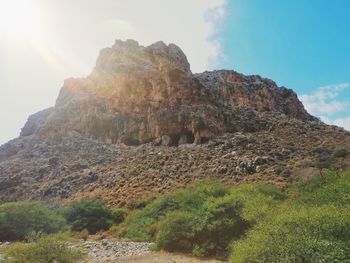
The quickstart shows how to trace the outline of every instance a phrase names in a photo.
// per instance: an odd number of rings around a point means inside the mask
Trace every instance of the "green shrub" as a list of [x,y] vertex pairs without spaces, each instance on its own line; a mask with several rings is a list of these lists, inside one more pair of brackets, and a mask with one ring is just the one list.
[[142,209],[152,202],[155,198],[153,196],[149,196],[147,197],[135,199],[130,200],[126,205],[126,208],[130,210]]
[[216,182],[201,182],[195,184],[192,188],[186,189],[180,189],[178,190],[158,198],[148,205],[143,209],[132,214],[122,227],[123,229],[123,236],[138,241],[149,241],[154,240],[157,229],[157,225],[168,213],[179,210],[184,211],[197,211],[209,197],[221,197],[229,192],[228,188]]
[[197,219],[193,214],[189,212],[180,211],[176,211],[171,213],[162,221],[156,240],[157,241],[156,245],[157,249],[164,249],[171,252],[179,251],[183,252],[188,253],[192,252],[194,244],[191,242],[195,239],[196,219]]
[[128,213],[127,214],[127,210],[123,209],[117,209],[112,212],[113,222],[117,224],[121,224],[125,219],[126,218]]
[[163,249],[170,251],[189,252],[196,256],[214,256],[218,258],[227,258],[229,250],[229,245],[231,241],[238,238],[249,228],[249,223],[242,219],[240,215],[242,208],[242,203],[233,197],[228,195],[222,198],[209,198],[197,212],[176,212],[168,214],[166,218],[160,223],[157,235],[156,242],[157,247]]
[[132,213],[130,217],[123,226],[120,226],[125,229],[122,232],[122,236],[132,239],[136,241],[151,241],[154,237],[155,233],[154,226],[161,219],[165,216],[167,212],[176,210],[180,207],[178,203],[173,196],[167,195],[156,200],[152,203],[148,205],[143,209],[134,213]]
[[90,234],[94,234],[101,230],[108,230],[113,223],[113,214],[111,210],[104,206],[103,202],[99,200],[95,199],[88,199],[84,198],[77,201],[74,201],[67,206],[63,209],[63,213],[68,223],[70,224],[73,231],[81,231],[86,228]]
[[229,251],[229,244],[235,239],[239,237],[255,222],[264,218],[271,208],[286,197],[280,190],[272,186],[256,185],[244,185],[237,187],[229,188],[217,182],[208,181],[195,183],[191,188],[177,190],[158,198],[143,209],[134,213],[119,227],[114,231],[120,236],[139,241],[155,241],[158,249],[190,253],[197,256],[214,256],[220,258],[227,258]]
[[65,227],[65,223],[64,219],[61,215],[42,204],[37,202],[14,202],[0,205],[0,240],[5,241],[23,240],[30,232],[54,233],[63,230]]
[[340,164],[336,166],[337,172],[338,176],[339,174],[338,170],[343,171],[346,167],[346,158],[350,156],[350,150],[344,148],[340,148],[335,151],[333,155],[335,159],[341,159]]
[[322,177],[323,173],[323,170],[332,168],[333,167],[335,162],[334,161],[334,156],[331,154],[323,153],[319,153],[321,154],[317,154],[313,166],[319,169],[319,172]]
[[273,262],[280,263],[349,262],[350,256],[350,216],[350,172],[343,173],[338,176],[328,170],[321,175],[315,176],[311,180],[290,186],[285,192],[273,186],[258,184],[246,184],[229,188],[214,182],[207,182],[197,183],[192,187],[175,191],[158,198],[141,210],[133,212],[116,230],[121,236],[136,240],[151,240],[156,242],[156,248],[170,251],[190,253],[196,256],[213,256],[218,258],[225,259],[232,249],[230,261],[236,263],[256,263]]
[[286,195],[283,193],[276,187],[268,185],[258,184],[244,184],[236,187],[232,187],[230,191],[230,195],[244,204],[242,210],[241,216],[252,225],[264,219],[270,212],[270,211],[284,200],[286,199]]
[[230,262],[237,263],[268,263],[273,262],[290,263],[303,262],[307,263],[322,262],[328,263],[339,262],[345,263],[350,261],[350,226],[349,209],[341,208],[329,205],[320,207],[301,207],[287,202],[286,204],[277,209],[273,210],[269,218],[261,222],[251,229],[244,239],[233,242]]
[[350,205],[350,172],[345,172],[339,175],[340,176],[336,176],[331,172],[329,171],[322,176],[319,175],[315,176],[309,180],[304,182],[298,183],[290,188],[288,192],[291,198],[294,198],[299,201],[309,205],[337,204],[338,205]]
[[6,248],[4,252],[6,257],[5,263],[51,263],[55,262],[60,263],[74,263],[78,262],[83,258],[83,254],[79,251],[68,248],[64,242],[58,240],[54,237],[47,236],[41,238],[34,243],[15,243]]
[[348,149],[342,148],[341,149],[337,149],[334,153],[335,154],[333,154],[335,158],[344,158],[344,159],[348,156],[350,155],[350,151]]

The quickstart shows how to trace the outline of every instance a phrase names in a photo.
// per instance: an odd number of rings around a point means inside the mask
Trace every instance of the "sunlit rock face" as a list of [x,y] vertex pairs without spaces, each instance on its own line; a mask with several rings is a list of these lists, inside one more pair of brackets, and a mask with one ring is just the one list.
[[[330,154],[341,148],[350,149],[350,133],[340,128],[324,124],[307,113],[293,91],[276,85],[273,81],[256,76],[245,76],[233,71],[224,70],[192,74],[189,63],[181,49],[172,44],[168,45],[158,42],[148,47],[139,46],[138,42],[130,41],[118,41],[110,48],[103,49],[91,74],[85,78],[65,80],[54,107],[31,115],[22,130],[21,137],[0,146],[0,203],[19,200],[48,200],[55,201],[80,198],[84,196],[103,199],[111,206],[124,206],[130,201],[169,192],[177,188],[187,186],[198,180],[218,180],[228,185],[249,182],[260,182],[277,185],[282,188],[292,181],[306,178],[318,172],[314,165],[320,153]],[[336,160],[336,165],[350,165],[349,158]],[[125,145],[139,145],[135,147]]]
[[254,131],[266,129],[267,122],[264,114],[277,113],[304,121],[313,120],[313,117],[308,114],[294,92],[288,89],[278,87],[273,81],[256,76],[245,76],[233,71],[217,71],[192,74],[187,58],[180,48],[173,44],[167,45],[160,41],[147,47],[140,46],[135,40],[122,41],[117,40],[112,47],[101,50],[95,68],[87,78],[67,79],[64,83],[54,108],[32,116],[22,131],[22,137],[34,134],[46,137],[61,137],[73,132],[109,143],[121,142],[128,145],[137,145],[151,141],[156,145],[176,146],[180,144],[194,143],[198,144],[206,142],[214,136],[225,132],[246,131]]

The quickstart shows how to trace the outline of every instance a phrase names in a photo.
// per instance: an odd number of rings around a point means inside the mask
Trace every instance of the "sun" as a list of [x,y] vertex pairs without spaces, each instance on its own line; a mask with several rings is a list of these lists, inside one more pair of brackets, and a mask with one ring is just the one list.
[[42,26],[41,13],[38,4],[33,0],[0,0],[0,34],[4,34],[8,37],[12,37],[23,39],[31,40],[35,38],[40,34]]

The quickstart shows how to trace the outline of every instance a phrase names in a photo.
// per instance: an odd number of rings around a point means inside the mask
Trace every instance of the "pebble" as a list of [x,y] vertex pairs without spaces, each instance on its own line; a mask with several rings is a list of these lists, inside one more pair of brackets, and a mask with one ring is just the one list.
[[105,263],[115,261],[119,259],[128,257],[144,255],[150,253],[150,248],[153,243],[141,242],[117,241],[104,239],[100,241],[94,241],[90,240],[86,241],[80,241],[80,242],[69,247],[75,248],[79,248],[87,252],[87,259],[86,259],[80,263]]
[[[86,253],[87,255],[85,259],[80,263],[105,263],[115,261],[119,259],[124,258],[136,256],[141,256],[150,253],[150,248],[153,243],[141,242],[117,241],[104,239],[100,241],[91,241],[93,240],[84,241],[82,240],[75,244],[69,244],[69,247],[74,249],[75,248],[80,249]],[[2,243],[0,241],[0,250],[11,243],[6,242]],[[0,262],[4,261],[5,257],[0,252]]]

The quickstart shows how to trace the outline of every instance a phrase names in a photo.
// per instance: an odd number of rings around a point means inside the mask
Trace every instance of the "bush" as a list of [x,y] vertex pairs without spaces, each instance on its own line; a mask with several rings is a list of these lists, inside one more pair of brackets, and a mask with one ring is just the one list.
[[165,250],[189,253],[198,256],[214,256],[218,258],[226,258],[229,253],[229,244],[235,239],[239,238],[249,227],[257,221],[262,220],[272,207],[286,198],[285,194],[273,186],[257,185],[243,185],[229,189],[218,182],[198,182],[192,188],[178,190],[160,197],[140,211],[134,212],[124,223],[114,230],[117,235],[139,241],[156,241],[156,248]]
[[130,200],[126,205],[126,208],[130,210],[142,209],[152,202],[155,198],[153,196],[149,196],[147,197],[135,199]]
[[157,240],[156,245],[158,249],[162,248],[168,251],[172,252],[179,251],[183,252],[188,253],[192,252],[194,244],[192,242],[195,238],[196,218],[193,214],[189,212],[180,211],[176,211],[171,213],[165,218],[161,224],[156,240]]
[[56,212],[37,202],[16,202],[12,203],[7,203],[0,206],[0,240],[5,241],[23,240],[30,232],[54,233],[63,230],[65,227],[65,221],[63,217]]
[[69,224],[70,224],[73,231],[81,231],[86,228],[90,234],[94,234],[101,230],[108,230],[113,223],[113,214],[111,210],[105,207],[102,201],[94,199],[81,199],[77,201],[74,201],[64,208],[63,211],[64,216]]
[[165,195],[148,204],[145,208],[132,214],[128,220],[120,227],[124,230],[121,231],[123,236],[138,241],[149,241],[154,240],[158,225],[158,224],[168,213],[179,210],[184,211],[197,211],[207,199],[211,197],[221,197],[228,193],[228,188],[216,182],[201,182],[196,184],[191,189],[181,189]]
[[336,167],[339,168],[340,168],[341,172],[342,171],[344,170],[346,166],[346,162],[345,161],[348,156],[350,156],[350,150],[343,148],[339,149],[338,149],[334,152],[333,156],[338,159],[340,158],[342,159],[340,163],[340,167]]
[[124,221],[127,216],[128,213],[127,212],[125,209],[117,209],[113,211],[112,215],[114,223],[119,224],[120,224]]
[[46,263],[50,262],[65,263],[74,263],[78,262],[83,258],[83,254],[79,251],[68,248],[64,242],[60,241],[53,237],[47,236],[40,238],[36,243],[15,243],[6,248],[4,252],[6,257],[5,263]]
[[230,195],[244,204],[242,210],[241,216],[252,225],[264,219],[269,214],[271,210],[288,197],[283,193],[276,187],[268,185],[256,184],[245,184],[235,187],[231,188]]
[[350,261],[350,218],[348,217],[350,210],[329,205],[320,207],[301,207],[295,204],[286,203],[286,204],[277,209],[273,210],[270,217],[256,225],[247,235],[244,239],[234,242],[232,246],[232,250],[230,262],[237,263],[265,263],[275,262],[288,263],[303,262],[307,263],[320,262],[328,263],[339,262],[345,263]]
[[315,167],[319,169],[320,176],[321,175],[323,175],[323,170],[325,169],[329,169],[333,167],[334,165],[334,156],[330,154],[320,154],[316,155],[315,161],[313,165]]
[[337,149],[334,153],[335,154],[333,154],[335,158],[345,158],[350,155],[350,151],[348,149],[342,148],[341,149]]
[[231,196],[224,196],[226,197],[216,199],[210,197],[197,212],[181,212],[170,213],[160,224],[157,235],[156,242],[157,247],[170,251],[189,252],[196,256],[214,256],[218,258],[226,258],[228,255],[230,242],[235,239],[239,238],[249,226],[248,222],[242,219],[240,215],[242,208],[242,203]]
[[323,176],[315,176],[309,180],[305,182],[298,183],[292,187],[288,190],[290,197],[308,205],[336,204],[341,206],[350,204],[350,182],[349,184],[350,172],[344,172],[338,176],[334,176],[334,174],[329,171]]
[[149,241],[153,240],[155,233],[154,225],[158,223],[158,221],[164,217],[168,211],[173,211],[179,208],[179,206],[177,202],[173,196],[167,195],[155,201],[147,206],[143,209],[139,211],[132,213],[126,223],[120,227],[124,229],[120,232],[122,236],[132,239],[136,241]]
[[134,212],[116,230],[119,235],[136,240],[151,240],[156,242],[156,248],[169,251],[190,253],[196,256],[213,256],[224,260],[230,252],[230,261],[236,263],[263,263],[267,262],[294,263],[302,262],[307,263],[321,262],[326,263],[350,263],[350,194],[350,172],[344,173],[337,176],[328,171],[305,182],[301,182],[291,186],[285,191],[272,186],[257,184],[247,184],[228,188],[214,182],[197,183],[191,188],[178,190],[160,197],[141,210]]

